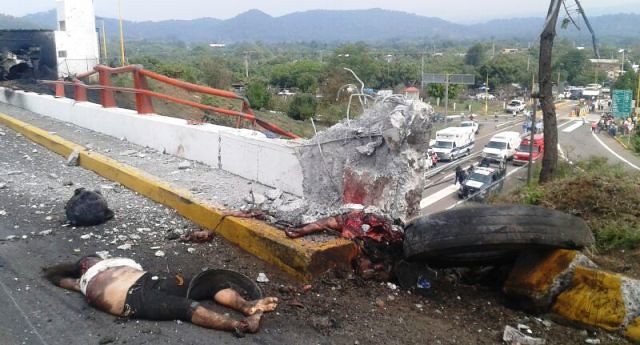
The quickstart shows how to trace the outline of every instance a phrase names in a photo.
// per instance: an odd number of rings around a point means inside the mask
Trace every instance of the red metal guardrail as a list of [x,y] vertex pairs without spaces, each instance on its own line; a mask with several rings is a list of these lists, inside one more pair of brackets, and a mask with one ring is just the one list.
[[[100,91],[101,105],[106,108],[118,107],[113,93],[118,92],[135,93],[136,111],[140,114],[149,114],[154,113],[153,105],[151,99],[155,98],[212,112],[227,116],[237,117],[236,127],[240,127],[242,120],[251,122],[253,126],[258,125],[267,130],[288,138],[295,139],[300,137],[273,124],[256,117],[247,99],[232,92],[203,86],[171,78],[145,69],[140,65],[132,65],[116,68],[100,65],[96,65],[93,70],[78,75],[71,81],[57,80],[59,81],[43,80],[42,83],[56,85],[56,97],[65,97],[65,85],[73,86],[74,100],[81,102],[88,102],[87,93],[88,89]],[[242,110],[238,111],[217,107],[210,106],[160,93],[150,90],[147,77],[165,84],[193,92],[242,101]],[[133,88],[111,86],[111,75],[122,73],[133,73]],[[87,84],[80,80],[90,77],[98,73],[99,84]]]

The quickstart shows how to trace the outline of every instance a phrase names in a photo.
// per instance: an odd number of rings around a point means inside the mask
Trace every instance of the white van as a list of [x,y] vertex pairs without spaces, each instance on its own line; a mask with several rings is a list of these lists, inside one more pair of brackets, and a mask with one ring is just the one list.
[[470,154],[473,149],[475,142],[475,136],[472,130],[468,127],[465,128],[461,127],[449,127],[436,132],[436,138],[434,143],[431,148],[437,155],[439,160],[454,160],[462,156]]
[[486,144],[482,152],[482,157],[499,160],[510,160],[513,158],[517,148],[518,148],[521,141],[520,132],[508,131],[496,134],[492,137],[488,144]]

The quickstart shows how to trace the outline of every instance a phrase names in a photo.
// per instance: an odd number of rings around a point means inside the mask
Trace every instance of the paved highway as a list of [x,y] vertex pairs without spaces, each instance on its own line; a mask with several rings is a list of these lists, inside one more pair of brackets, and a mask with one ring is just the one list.
[[[584,159],[593,156],[607,157],[611,164],[622,164],[626,169],[635,170],[640,170],[640,160],[630,152],[624,149],[612,138],[607,134],[603,132],[597,135],[591,133],[590,123],[584,124],[579,120],[568,116],[575,103],[564,103],[558,107],[558,127],[560,152],[561,156],[571,161]],[[457,165],[461,165],[465,168],[479,160],[482,149],[494,134],[506,131],[520,131],[524,117],[520,114],[515,120],[509,117],[501,117],[497,122],[493,119],[480,118],[481,126],[472,155],[453,162],[444,162],[437,167],[436,174],[427,173],[428,179],[421,206],[423,214],[428,214],[452,208],[461,203],[456,194],[458,186],[454,185],[454,170]],[[515,180],[514,176],[522,177],[526,176],[526,167],[517,167],[509,164],[507,170],[508,180]],[[597,121],[599,117],[598,113],[587,116],[587,121]]]

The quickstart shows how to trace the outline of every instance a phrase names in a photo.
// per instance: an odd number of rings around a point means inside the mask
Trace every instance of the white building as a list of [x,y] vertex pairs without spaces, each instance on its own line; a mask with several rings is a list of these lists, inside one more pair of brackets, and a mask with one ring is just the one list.
[[93,4],[93,0],[56,0],[57,6],[57,13],[58,29],[55,33],[59,77],[67,77],[92,70],[95,65],[99,64],[99,44],[95,21],[95,13]]

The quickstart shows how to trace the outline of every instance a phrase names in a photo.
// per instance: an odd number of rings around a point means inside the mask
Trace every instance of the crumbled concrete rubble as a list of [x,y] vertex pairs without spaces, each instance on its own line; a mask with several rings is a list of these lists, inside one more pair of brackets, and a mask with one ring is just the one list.
[[406,220],[419,214],[419,204],[423,189],[424,152],[427,151],[431,130],[430,116],[434,110],[428,105],[419,101],[407,101],[400,97],[393,97],[385,101],[377,102],[358,119],[340,123],[318,134],[300,147],[299,152],[304,178],[304,197],[311,203],[325,209],[338,206],[343,203],[354,203],[375,206],[394,219]]
[[640,285],[636,279],[630,279],[625,277],[621,279],[622,284],[621,285],[622,293],[624,297],[625,308],[627,312],[624,322],[625,326],[629,324],[635,319],[640,316]]
[[518,344],[519,345],[543,345],[547,343],[544,339],[536,338],[526,335],[517,329],[507,325],[505,328],[503,335],[503,341],[507,344],[514,345]]

